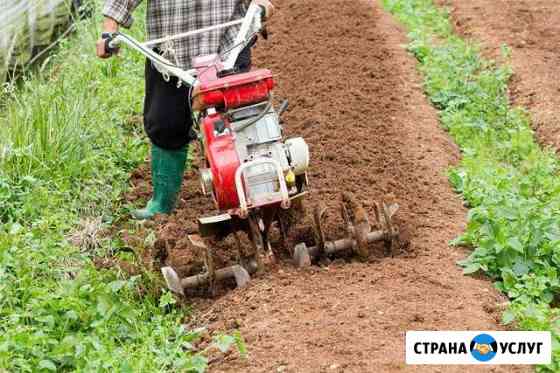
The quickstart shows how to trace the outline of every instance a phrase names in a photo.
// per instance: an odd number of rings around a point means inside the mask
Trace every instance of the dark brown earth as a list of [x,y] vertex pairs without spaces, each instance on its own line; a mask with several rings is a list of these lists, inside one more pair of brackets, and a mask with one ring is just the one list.
[[[404,338],[406,330],[498,330],[499,306],[505,302],[488,280],[464,276],[455,263],[465,256],[465,252],[450,248],[447,243],[464,229],[466,211],[448,184],[445,172],[459,157],[457,148],[439,126],[436,113],[423,94],[414,61],[401,46],[406,43],[405,31],[375,2],[339,0],[277,0],[277,13],[270,23],[271,41],[259,44],[256,50],[256,65],[269,67],[275,73],[278,86],[276,94],[290,99],[291,107],[285,118],[289,134],[304,136],[310,145],[312,157],[310,179],[313,189],[309,202],[336,205],[343,190],[353,192],[364,202],[369,213],[373,214],[373,201],[390,194],[400,205],[399,222],[410,234],[410,245],[395,258],[384,258],[375,250],[369,263],[335,261],[327,265],[298,271],[286,260],[269,269],[265,275],[253,279],[247,288],[228,291],[218,299],[193,298],[195,312],[186,322],[188,326],[207,326],[211,333],[239,329],[247,342],[249,356],[244,360],[234,353],[211,362],[211,370],[217,372],[395,372],[405,371],[452,372],[484,371],[482,367],[409,367],[404,364]],[[193,172],[186,176],[177,214],[157,220],[158,249],[167,248],[171,253],[166,262],[184,273],[190,271],[195,257],[187,245],[186,234],[196,231],[195,219],[201,214],[209,214],[213,204],[199,192],[197,175]],[[149,196],[147,169],[141,169],[132,179],[136,186],[130,197]],[[523,369],[493,367],[485,371],[510,372]]]
[[481,43],[485,53],[492,57],[499,56],[501,46],[506,43],[512,50],[511,60],[514,76],[510,88],[513,103],[529,109],[534,127],[540,143],[560,149],[560,115],[558,109],[560,105],[560,66],[558,62],[560,57],[560,2],[551,0],[443,0],[449,7],[458,32]]

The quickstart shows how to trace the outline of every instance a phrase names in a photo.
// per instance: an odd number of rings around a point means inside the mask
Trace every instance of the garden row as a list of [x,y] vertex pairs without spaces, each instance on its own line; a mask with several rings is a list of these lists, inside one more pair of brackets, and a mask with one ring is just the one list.
[[[482,58],[478,48],[455,35],[445,10],[437,7],[431,0],[384,0],[384,4],[409,30],[410,43],[408,47],[419,61],[419,67],[425,78],[425,90],[432,102],[439,110],[442,123],[462,150],[463,158],[460,164],[449,172],[450,180],[456,190],[461,193],[469,207],[467,231],[453,242],[457,245],[467,245],[475,249],[462,264],[465,274],[484,272],[494,279],[497,288],[507,294],[511,301],[503,316],[503,324],[512,324],[523,330],[551,330],[553,337],[553,365],[538,368],[542,371],[557,371],[560,367],[558,320],[560,313],[554,306],[559,287],[558,268],[560,261],[560,197],[559,160],[551,153],[540,148],[536,142],[528,118],[523,109],[510,107],[508,96],[508,82],[512,73],[508,66],[499,66],[493,61]],[[508,47],[503,47],[504,58],[508,55]]]

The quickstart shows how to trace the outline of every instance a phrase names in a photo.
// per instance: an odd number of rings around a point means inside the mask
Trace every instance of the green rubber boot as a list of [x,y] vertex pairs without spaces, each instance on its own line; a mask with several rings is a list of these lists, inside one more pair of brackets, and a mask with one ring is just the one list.
[[132,211],[133,218],[138,220],[151,219],[156,213],[167,214],[174,209],[178,195],[180,191],[186,165],[187,151],[187,146],[177,150],[169,150],[163,149],[152,144],[151,149],[151,167],[153,191],[152,197],[145,208]]

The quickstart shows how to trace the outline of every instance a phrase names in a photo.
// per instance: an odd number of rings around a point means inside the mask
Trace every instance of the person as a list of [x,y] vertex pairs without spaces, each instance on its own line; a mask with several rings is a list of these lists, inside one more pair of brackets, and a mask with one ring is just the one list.
[[[165,77],[147,59],[145,67],[144,128],[151,143],[151,167],[153,194],[145,207],[131,212],[134,219],[151,219],[156,213],[168,214],[173,210],[181,188],[186,161],[189,142],[194,139],[192,128],[192,115],[188,98],[189,87],[179,83],[176,77]],[[245,15],[251,1],[246,0],[147,0],[146,28],[148,40],[158,39],[177,34],[239,19]],[[155,51],[185,70],[190,69],[192,57],[224,52],[233,47],[235,38],[240,26],[236,25],[191,37],[163,43],[154,47]],[[99,58],[110,58],[113,53],[106,49],[105,39],[121,27],[130,28],[133,22],[132,14],[142,0],[106,0],[102,11],[104,16],[102,37],[96,42],[96,53]],[[241,52],[236,64],[242,71],[250,68],[251,58],[250,46]],[[272,15],[273,7],[269,0],[252,0],[263,8],[267,19]]]

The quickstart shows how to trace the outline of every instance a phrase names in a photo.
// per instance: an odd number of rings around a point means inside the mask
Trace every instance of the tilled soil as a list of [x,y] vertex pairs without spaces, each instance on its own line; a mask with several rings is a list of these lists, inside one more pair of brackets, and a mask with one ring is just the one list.
[[[373,215],[373,201],[388,196],[400,204],[399,224],[409,232],[410,244],[393,258],[385,258],[375,249],[368,263],[337,260],[326,265],[298,271],[287,260],[270,267],[265,275],[253,279],[247,288],[230,290],[217,299],[193,298],[195,313],[186,323],[190,326],[207,326],[211,332],[239,330],[246,340],[249,353],[247,360],[231,354],[211,362],[212,371],[245,372],[305,372],[482,371],[482,367],[407,367],[404,362],[404,338],[406,330],[498,330],[499,304],[505,302],[488,280],[464,276],[455,263],[466,253],[449,247],[447,243],[464,229],[466,211],[448,184],[445,170],[458,160],[458,150],[439,125],[436,112],[426,101],[413,60],[401,46],[406,43],[406,34],[376,2],[337,0],[277,0],[277,13],[270,23],[271,41],[258,43],[255,60],[257,65],[269,67],[275,74],[278,85],[276,94],[290,99],[291,106],[285,117],[288,134],[304,136],[310,145],[312,161],[309,177],[313,191],[308,202],[337,206],[341,192],[350,191],[363,201],[368,212]],[[186,234],[196,231],[195,219],[213,208],[211,202],[200,194],[196,171],[186,177],[177,214],[158,220],[158,245],[169,250],[167,262],[185,273],[191,270],[195,258],[186,241]],[[136,186],[133,196],[148,195],[146,170],[140,170],[133,179]],[[494,367],[491,371],[517,371],[512,368]]]
[[560,149],[560,115],[557,109],[560,105],[560,90],[558,84],[560,77],[560,66],[558,62],[560,55],[560,2],[549,0],[473,0],[469,1],[453,0],[443,0],[442,2],[451,7],[451,14],[458,32],[481,43],[485,53],[491,57],[499,57],[502,45],[506,44],[512,51],[510,62],[514,71],[514,76],[510,88],[513,103],[528,108],[539,140],[543,144]]

